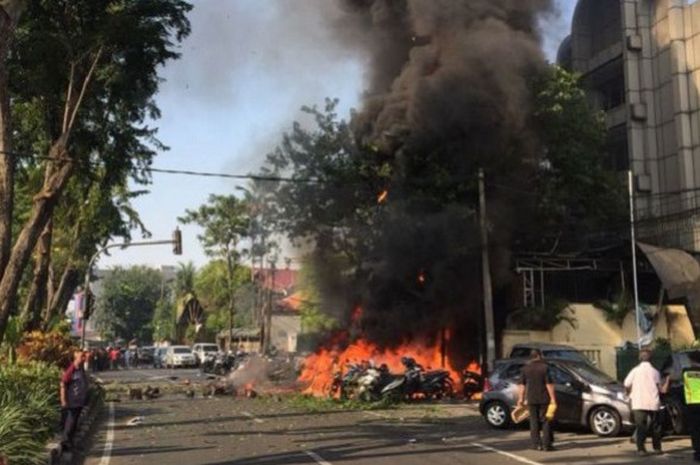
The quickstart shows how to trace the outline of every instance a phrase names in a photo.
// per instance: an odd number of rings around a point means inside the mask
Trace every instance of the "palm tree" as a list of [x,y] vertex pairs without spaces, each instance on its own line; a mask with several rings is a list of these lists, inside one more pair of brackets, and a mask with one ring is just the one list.
[[176,273],[175,277],[174,290],[177,299],[188,294],[195,294],[195,286],[196,268],[191,261],[186,263],[179,263],[179,268]]

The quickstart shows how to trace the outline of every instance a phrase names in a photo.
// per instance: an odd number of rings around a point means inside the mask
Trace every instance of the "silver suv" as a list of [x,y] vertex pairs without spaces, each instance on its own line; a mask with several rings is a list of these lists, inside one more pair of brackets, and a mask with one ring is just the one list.
[[[631,411],[622,385],[604,373],[587,363],[564,360],[547,360],[555,386],[558,408],[556,417],[557,423],[579,425],[589,428],[593,433],[605,437],[617,436],[621,431],[632,427]],[[487,423],[494,428],[508,428],[511,424],[511,412],[517,403],[518,393],[518,382],[522,368],[527,361],[522,359],[508,359],[498,361],[492,374],[485,380],[483,397],[480,403],[480,411]]]

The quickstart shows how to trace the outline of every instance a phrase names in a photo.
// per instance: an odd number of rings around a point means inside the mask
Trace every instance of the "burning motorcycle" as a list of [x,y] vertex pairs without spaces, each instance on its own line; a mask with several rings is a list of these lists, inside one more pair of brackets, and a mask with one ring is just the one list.
[[416,363],[415,360],[409,357],[403,357],[401,361],[406,368],[404,375],[385,386],[381,392],[381,397],[391,401],[412,400],[417,398],[432,399],[440,399],[452,395],[454,389],[453,384],[448,372],[444,370],[438,370],[425,372],[422,366]]
[[357,381],[357,389],[355,394],[358,399],[367,402],[374,402],[380,400],[382,396],[382,390],[396,378],[390,373],[386,364],[383,364],[378,368],[372,365],[360,375]]
[[342,400],[346,400],[352,397],[357,386],[357,382],[366,369],[360,364],[349,364],[348,369],[344,375],[341,370],[335,374],[330,389],[330,396],[334,398],[338,398]]
[[470,400],[478,393],[483,392],[483,378],[481,374],[477,372],[469,370],[465,370],[462,374],[463,382],[463,393],[466,400]]
[[228,374],[234,367],[236,363],[236,358],[230,354],[222,352],[219,352],[215,354],[210,353],[205,355],[200,366],[201,373],[223,376]]

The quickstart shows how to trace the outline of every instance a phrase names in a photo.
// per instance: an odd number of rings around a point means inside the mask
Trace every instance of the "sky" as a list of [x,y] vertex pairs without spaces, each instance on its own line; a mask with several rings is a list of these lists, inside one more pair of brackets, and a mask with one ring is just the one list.
[[[365,77],[363,59],[335,46],[334,37],[328,27],[334,13],[333,0],[193,0],[194,8],[190,14],[192,33],[181,46],[181,59],[169,63],[160,71],[164,81],[156,98],[163,117],[154,123],[159,129],[158,138],[171,149],[157,156],[154,168],[238,174],[255,172],[294,121],[303,118],[300,109],[303,105],[322,105],[326,97],[339,98],[341,114],[359,106]],[[168,240],[186,209],[195,209],[206,201],[210,193],[228,195],[236,192],[236,186],[245,186],[245,181],[154,173],[148,193],[132,202],[155,240]],[[208,261],[197,239],[200,230],[197,226],[180,225],[183,238],[183,256],[174,256],[170,245],[116,249],[99,260],[98,267],[145,265],[157,267],[191,261],[199,267]],[[557,12],[542,20],[543,46],[549,59],[554,60],[558,45],[568,33],[575,0],[556,0]],[[133,241],[141,240],[140,234],[134,230]]]

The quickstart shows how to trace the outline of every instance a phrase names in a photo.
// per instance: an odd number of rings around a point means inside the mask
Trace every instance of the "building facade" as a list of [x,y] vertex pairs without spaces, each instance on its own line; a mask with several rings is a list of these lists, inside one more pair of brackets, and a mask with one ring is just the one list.
[[608,148],[610,165],[620,171],[632,170],[634,183],[640,239],[659,245],[700,252],[700,0],[579,0],[574,15],[571,34],[561,45],[558,60],[561,65],[582,74],[584,86],[593,104],[606,112],[609,135]]

